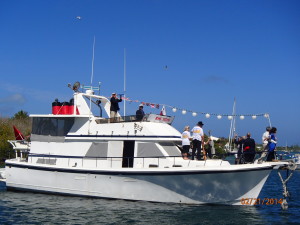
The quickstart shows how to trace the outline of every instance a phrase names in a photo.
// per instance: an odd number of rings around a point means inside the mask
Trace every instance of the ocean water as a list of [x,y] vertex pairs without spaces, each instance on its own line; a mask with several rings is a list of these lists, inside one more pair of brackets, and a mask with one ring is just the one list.
[[[282,210],[280,204],[272,204],[268,205],[260,203],[258,206],[231,206],[209,205],[187,205],[173,204],[153,203],[137,201],[111,200],[87,198],[40,194],[25,192],[14,192],[6,191],[4,186],[0,187],[0,224],[73,224],[160,224],[168,224],[172,225],[181,224],[283,224],[300,224],[300,170],[295,171],[288,184],[289,189],[291,196],[288,200],[289,206],[288,210]],[[282,198],[282,187],[281,182],[276,171],[273,170],[268,179],[259,197],[262,199],[267,198],[279,199]]]

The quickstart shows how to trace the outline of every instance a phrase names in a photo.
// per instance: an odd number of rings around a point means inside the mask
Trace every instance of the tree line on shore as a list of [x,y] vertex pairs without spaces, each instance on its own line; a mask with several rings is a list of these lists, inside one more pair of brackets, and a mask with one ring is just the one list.
[[25,137],[29,137],[29,136],[31,132],[31,121],[27,112],[26,112],[22,110],[16,113],[10,118],[1,117],[0,120],[0,164],[4,163],[5,159],[9,158],[11,153],[12,153],[12,147],[8,140],[15,140],[14,129],[13,131],[13,126],[16,126],[22,133]]

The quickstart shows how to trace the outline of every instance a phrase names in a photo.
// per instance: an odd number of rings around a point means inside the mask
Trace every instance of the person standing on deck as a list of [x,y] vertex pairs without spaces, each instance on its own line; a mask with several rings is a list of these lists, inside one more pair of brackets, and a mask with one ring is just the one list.
[[140,121],[142,120],[145,114],[143,110],[143,104],[141,104],[140,103],[139,108],[136,112],[136,119]]
[[271,128],[272,127],[267,126],[269,127],[266,127],[266,131],[263,133],[262,138],[262,153],[260,159],[261,159],[265,158],[268,153],[268,146],[269,148],[268,142],[270,137],[270,133],[269,132]]
[[270,127],[266,127],[266,131],[263,133],[262,138],[263,147],[263,151],[267,151],[268,149],[268,142],[270,133],[269,133],[271,128]]
[[242,155],[244,142],[244,138],[240,136],[238,138],[236,134],[234,141],[235,145],[236,144],[238,148],[237,156],[235,160],[235,164],[239,164],[241,163],[241,159]]
[[277,143],[277,137],[275,136],[277,131],[277,128],[273,127],[270,129],[270,133],[268,147],[268,154],[266,162],[267,161],[273,161],[275,158],[275,151]]
[[194,134],[192,135],[193,141],[192,158],[193,161],[194,159],[194,158],[196,150],[197,150],[197,159],[200,160],[201,156],[201,147],[203,150],[203,157],[205,161],[206,159],[206,155],[204,147],[204,133],[202,127],[204,124],[203,125],[202,121],[199,121],[195,127],[193,128],[191,132]]
[[189,126],[185,126],[184,131],[181,136],[182,138],[182,153],[183,159],[188,159],[188,154],[190,147],[190,138],[191,140],[190,132],[190,128]]
[[110,114],[111,122],[116,122],[116,118],[119,110],[120,110],[119,106],[119,102],[122,102],[122,99],[118,99],[116,93],[112,93],[111,99],[110,100],[111,104],[110,109]]
[[211,158],[213,158],[216,153],[214,145],[214,141],[212,136],[210,136],[210,141],[209,142],[211,149]]
[[209,137],[208,138],[207,142],[204,143],[205,147],[206,146],[205,150],[209,159],[212,159],[215,154],[214,142],[211,136]]
[[251,138],[251,134],[248,132],[246,136],[246,140],[245,138],[243,146],[244,153],[243,151],[245,163],[250,163],[254,161],[255,153],[255,149],[256,145],[254,140],[255,139]]

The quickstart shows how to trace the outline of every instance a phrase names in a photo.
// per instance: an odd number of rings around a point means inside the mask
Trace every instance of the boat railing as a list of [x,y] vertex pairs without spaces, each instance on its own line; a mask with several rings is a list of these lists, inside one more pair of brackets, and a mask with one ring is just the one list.
[[12,145],[13,149],[19,149],[17,150],[21,149],[21,150],[25,149],[29,149],[30,147],[30,142],[29,142],[25,140],[8,140],[8,142]]
[[128,122],[154,122],[171,124],[173,122],[174,118],[175,117],[159,115],[155,114],[145,114],[145,115],[141,117],[134,115],[124,116],[109,118],[96,118],[95,120],[97,124],[115,123]]
[[[14,153],[16,158],[23,161],[27,159],[26,158],[30,150],[30,142],[25,140],[8,140],[8,141],[11,145],[13,148]],[[11,152],[9,149],[9,158],[11,158]]]
[[[68,156],[41,154],[36,154],[30,153],[27,161],[33,164],[57,165],[69,167],[92,168],[159,168],[182,167],[187,167],[192,166],[197,161],[189,160],[185,160],[180,156],[166,156],[144,157],[96,157]],[[202,160],[197,162],[204,166],[205,166],[207,161]],[[221,159],[220,166],[222,162]]]
[[112,123],[129,122],[132,122],[143,121],[143,118],[139,119],[134,115],[129,115],[131,116],[125,116],[110,118],[98,118],[94,121],[99,124]]

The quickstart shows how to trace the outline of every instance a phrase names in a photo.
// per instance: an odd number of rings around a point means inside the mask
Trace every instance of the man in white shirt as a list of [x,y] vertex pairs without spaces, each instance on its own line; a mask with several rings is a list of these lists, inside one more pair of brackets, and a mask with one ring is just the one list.
[[268,142],[270,137],[270,133],[269,132],[271,129],[272,128],[268,126],[267,128],[266,126],[266,131],[263,133],[262,138],[262,149],[263,151],[259,159],[260,160],[261,160],[266,157],[268,149]]
[[[192,134],[193,141],[192,158],[193,161],[194,159],[194,158],[196,150],[197,150],[197,159],[200,160],[201,158],[201,148],[204,147],[204,133],[202,127],[204,124],[203,125],[202,121],[199,121],[195,127],[191,131],[193,135]],[[203,149],[203,157],[205,161],[206,159],[206,154],[204,148]]]
[[266,130],[263,134],[262,139],[263,147],[263,151],[269,150],[267,149],[268,141],[270,136],[269,131],[270,131],[270,127],[266,127]]

